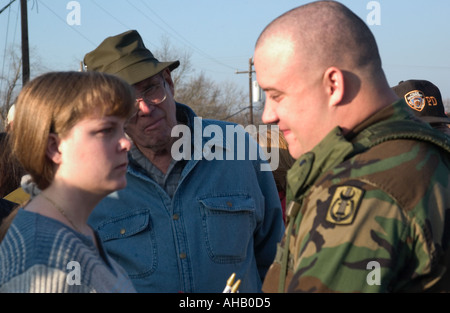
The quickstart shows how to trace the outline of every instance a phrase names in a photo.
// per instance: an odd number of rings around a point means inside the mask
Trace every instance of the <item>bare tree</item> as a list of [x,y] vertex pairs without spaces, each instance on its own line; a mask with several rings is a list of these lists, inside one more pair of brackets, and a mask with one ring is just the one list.
[[22,60],[12,48],[9,54],[10,62],[10,70],[8,75],[4,75],[0,76],[1,86],[4,87],[0,91],[1,102],[0,113],[0,118],[1,122],[0,129],[2,132],[6,127],[7,114],[8,114],[10,108],[13,104],[18,92],[17,89],[22,87],[21,86],[20,80],[22,76]]
[[[8,58],[9,70],[4,73],[0,76],[0,84],[1,88],[0,93],[0,131],[3,131],[6,127],[6,123],[7,115],[11,106],[15,103],[16,98],[22,87],[22,59],[20,55],[21,49],[17,45],[8,49],[7,56],[3,56]],[[31,64],[31,78],[32,78],[48,70],[45,66],[43,66],[39,56],[34,53],[35,49],[33,47],[30,51],[32,61]]]
[[450,98],[445,98],[447,99],[443,99],[444,108],[446,113],[446,114],[450,114]]
[[171,73],[175,84],[175,97],[177,101],[185,104],[191,107],[199,117],[231,121],[245,125],[249,123],[248,113],[248,109],[242,109],[248,106],[247,102],[248,94],[241,90],[239,86],[231,82],[218,83],[206,76],[203,72],[197,73],[193,67],[191,61],[191,53],[187,51],[179,52],[182,50],[174,48],[167,37],[162,37],[162,47],[154,52],[155,56],[161,61],[165,61],[180,60],[180,66]]
[[222,83],[220,84],[211,80],[201,72],[199,75],[192,77],[187,81],[181,83],[177,89],[176,96],[177,101],[188,104],[200,117],[223,120],[227,120],[246,125],[249,121],[245,117],[247,110],[247,96],[236,84],[229,82]]
[[154,51],[154,55],[159,61],[164,62],[178,60],[180,61],[180,65],[177,69],[172,72],[172,78],[174,82],[175,86],[177,86],[190,75],[194,71],[190,59],[192,54],[188,51],[180,52],[181,50],[174,48],[168,38],[163,36],[161,39],[161,48]]
[[[248,93],[244,92],[242,88],[233,82],[218,83],[207,77],[202,73],[197,73],[192,65],[190,52],[174,48],[167,37],[163,37],[161,48],[154,51],[154,55],[161,61],[165,61],[180,60],[180,65],[176,70],[172,72],[172,78],[175,84],[175,97],[179,102],[184,103],[192,108],[200,117],[215,119],[232,121],[246,126],[250,120],[248,113]],[[8,110],[14,102],[15,98],[22,87],[20,82],[21,76],[21,60],[16,53],[21,49],[11,49],[10,56],[10,63],[14,73],[6,77],[0,77],[4,81],[5,90],[0,90],[0,94],[2,103],[0,109],[0,117],[1,121],[0,130],[6,128],[6,121]],[[39,62],[32,62],[32,72],[37,73],[49,70],[45,68],[36,69],[35,64],[39,64]],[[35,53],[33,56],[36,59]]]

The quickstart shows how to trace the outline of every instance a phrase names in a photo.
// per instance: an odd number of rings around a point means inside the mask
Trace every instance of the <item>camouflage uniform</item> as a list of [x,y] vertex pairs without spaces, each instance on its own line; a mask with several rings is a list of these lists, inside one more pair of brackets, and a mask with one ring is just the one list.
[[[291,292],[391,292],[450,291],[449,251],[450,225],[449,159],[450,139],[431,129],[428,124],[417,122],[408,111],[406,104],[401,100],[375,114],[344,137],[338,127],[328,134],[312,151],[301,156],[288,173],[288,211],[290,219],[276,258],[265,279],[263,291],[268,292],[284,291]],[[289,246],[289,254],[285,253],[284,246]]]

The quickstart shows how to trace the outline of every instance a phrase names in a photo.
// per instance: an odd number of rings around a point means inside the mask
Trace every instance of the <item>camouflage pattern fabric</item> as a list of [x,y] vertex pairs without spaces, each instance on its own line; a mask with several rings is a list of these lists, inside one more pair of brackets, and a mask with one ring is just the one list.
[[[290,220],[276,258],[264,280],[263,292],[285,291],[290,292],[395,292],[450,291],[449,254],[450,226],[449,153],[439,146],[450,149],[449,137],[438,133],[426,124],[415,121],[402,100],[382,110],[354,129],[352,133],[344,137],[337,127],[310,152],[299,158],[288,173],[288,201],[292,201],[288,212]],[[286,253],[285,246],[289,246],[289,254]]]

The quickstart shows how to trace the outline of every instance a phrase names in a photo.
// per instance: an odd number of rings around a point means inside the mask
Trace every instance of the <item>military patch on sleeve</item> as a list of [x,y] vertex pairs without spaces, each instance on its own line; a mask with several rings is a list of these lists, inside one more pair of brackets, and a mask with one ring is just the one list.
[[364,190],[354,186],[341,186],[337,187],[335,191],[327,213],[326,220],[329,222],[340,225],[347,225],[352,223],[359,207],[364,193]]

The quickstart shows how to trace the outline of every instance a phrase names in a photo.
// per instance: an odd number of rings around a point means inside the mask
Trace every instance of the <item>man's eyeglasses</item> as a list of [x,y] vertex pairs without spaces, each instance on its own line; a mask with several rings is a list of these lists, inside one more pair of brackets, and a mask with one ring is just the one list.
[[166,99],[165,82],[163,80],[163,84],[159,83],[153,85],[144,91],[140,96],[136,98],[136,104],[135,102],[136,107],[139,107],[139,103],[144,100],[146,103],[156,105],[161,103]]
[[136,117],[139,110],[140,101],[144,101],[146,104],[157,105],[163,102],[167,97],[165,85],[165,81],[163,79],[163,83],[158,83],[153,85],[147,89],[138,97],[136,97],[135,105],[136,111],[128,118],[127,123],[135,122]]

